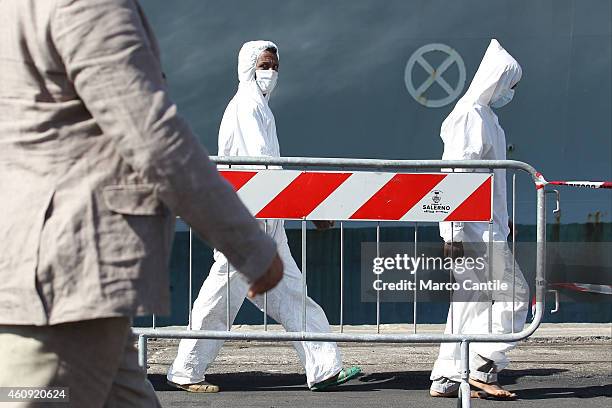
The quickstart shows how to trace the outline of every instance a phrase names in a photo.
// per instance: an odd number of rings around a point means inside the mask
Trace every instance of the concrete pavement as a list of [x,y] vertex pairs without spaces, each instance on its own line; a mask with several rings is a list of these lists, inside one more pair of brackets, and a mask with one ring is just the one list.
[[[306,389],[304,374],[294,350],[289,343],[227,342],[207,375],[207,380],[220,385],[223,391],[219,394],[201,395],[177,391],[166,385],[164,375],[176,352],[177,340],[150,340],[149,341],[149,376],[164,407],[377,407],[454,407],[455,400],[433,399],[428,396],[429,371],[437,353],[438,346],[426,344],[410,345],[346,343],[340,344],[346,365],[360,365],[365,373],[362,377],[352,381],[332,392],[316,393]],[[473,407],[595,407],[608,408],[612,406],[612,326],[608,324],[545,324],[529,339],[510,352],[511,364],[500,376],[500,381],[519,394],[520,400],[515,402],[474,401]],[[382,325],[381,332],[411,332],[412,325]],[[442,330],[442,325],[419,325],[419,331],[431,333]],[[372,326],[345,327],[345,332],[372,332]],[[236,326],[232,330],[245,330],[255,328]]]

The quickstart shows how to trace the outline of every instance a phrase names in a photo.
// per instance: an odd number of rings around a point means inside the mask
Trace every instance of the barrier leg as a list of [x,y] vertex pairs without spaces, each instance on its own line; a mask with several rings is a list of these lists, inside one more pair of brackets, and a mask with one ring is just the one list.
[[466,340],[461,343],[461,380],[460,389],[458,395],[458,401],[457,406],[461,408],[469,408],[471,405],[471,392],[469,382],[469,344]]
[[[376,291],[376,323],[377,333],[380,334],[380,291]],[[380,257],[380,222],[377,222],[376,231],[376,254],[377,258]]]
[[188,295],[189,301],[189,308],[188,327],[190,331],[192,328],[192,311],[193,305],[192,292],[192,287],[193,257],[193,231],[191,227],[189,229],[189,291]]
[[[264,331],[268,331],[267,311],[267,291],[265,291],[263,297],[264,295],[263,303],[264,301],[263,315]],[[268,233],[267,222],[267,220],[264,220],[264,230],[266,234]]]
[[143,368],[146,373],[147,369],[147,336],[143,335],[139,335],[138,340],[138,361],[139,365]]
[[306,252],[307,236],[306,221],[305,218],[302,222],[302,265],[301,263],[302,271],[302,332],[306,332],[306,308],[307,286],[306,275],[307,271],[306,266]]
[[344,222],[340,221],[340,332],[343,333],[344,331],[344,277],[344,228],[343,223]]
[[[418,285],[418,268],[415,268],[414,273],[414,287],[413,310],[413,331],[415,335],[417,332],[417,309],[418,303],[417,305]],[[414,223],[414,259],[418,258],[417,252],[418,236],[418,223]]]

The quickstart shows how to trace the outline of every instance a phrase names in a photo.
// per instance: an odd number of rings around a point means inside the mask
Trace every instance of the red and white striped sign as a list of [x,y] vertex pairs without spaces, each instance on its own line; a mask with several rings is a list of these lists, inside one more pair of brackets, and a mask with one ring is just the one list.
[[486,173],[388,173],[366,172],[338,172],[283,170],[228,170],[220,170],[221,175],[230,182],[243,202],[257,219],[274,219],[408,221],[428,222],[451,221],[475,222],[490,221],[492,214],[492,174]]

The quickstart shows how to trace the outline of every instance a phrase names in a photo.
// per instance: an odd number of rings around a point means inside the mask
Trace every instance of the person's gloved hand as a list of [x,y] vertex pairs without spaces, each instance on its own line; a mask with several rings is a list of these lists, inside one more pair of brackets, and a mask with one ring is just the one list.
[[255,296],[263,293],[275,287],[279,283],[283,276],[283,269],[284,269],[282,261],[277,253],[267,271],[256,281],[252,284],[249,290],[248,295],[250,298],[254,298]]
[[453,259],[463,257],[464,255],[464,250],[462,242],[445,242],[444,245],[444,257]]
[[318,230],[320,231],[329,229],[335,225],[334,221],[321,220],[319,221],[313,221],[313,223],[317,229]]

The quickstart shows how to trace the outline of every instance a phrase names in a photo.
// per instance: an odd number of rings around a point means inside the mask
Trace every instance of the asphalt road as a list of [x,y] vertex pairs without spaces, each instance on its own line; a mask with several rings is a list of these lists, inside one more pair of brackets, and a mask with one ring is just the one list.
[[[355,408],[394,407],[455,407],[455,399],[435,399],[428,396],[429,371],[437,353],[437,345],[399,345],[341,344],[345,365],[359,364],[365,375],[332,391],[318,393],[307,390],[304,374],[293,348],[287,343],[227,342],[206,376],[208,381],[220,385],[222,392],[215,394],[192,394],[169,387],[165,381],[165,373],[176,352],[176,341],[154,340],[149,343],[149,376],[164,407],[292,407],[351,407]],[[500,382],[519,395],[519,400],[514,402],[474,400],[473,407],[549,407],[612,408],[612,338],[558,337],[534,339],[522,343],[510,353],[511,365],[500,374]]]
[[[455,407],[455,399],[434,399],[428,396],[429,373],[424,371],[393,372],[371,373],[344,385],[333,392],[313,393],[304,386],[305,376],[297,374],[274,374],[253,372],[209,376],[208,380],[220,385],[224,391],[217,394],[198,395],[169,389],[162,375],[154,375],[150,377],[164,407],[288,407],[296,408],[307,407],[352,407],[357,408],[390,407]],[[503,406],[522,407],[593,407],[610,408],[612,404],[612,386],[609,374],[583,377],[576,377],[566,368],[556,368],[521,370],[508,370],[500,381],[520,395],[519,401],[509,402],[474,400],[473,407],[499,407]]]

